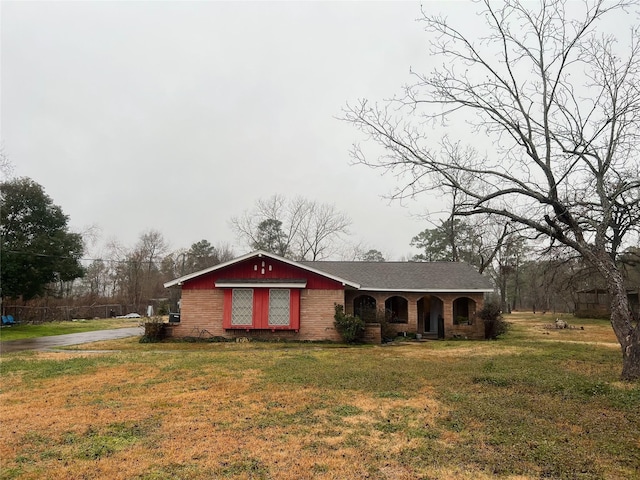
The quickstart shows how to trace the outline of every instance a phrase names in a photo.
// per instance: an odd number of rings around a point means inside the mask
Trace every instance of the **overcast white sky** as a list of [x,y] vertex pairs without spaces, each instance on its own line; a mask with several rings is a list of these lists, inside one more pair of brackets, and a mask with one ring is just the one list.
[[[381,198],[395,187],[395,178],[350,163],[348,148],[361,138],[354,127],[336,119],[345,103],[364,96],[377,101],[394,95],[409,78],[409,67],[428,70],[427,38],[416,18],[420,16],[419,2],[358,3],[256,2],[1,2],[1,133],[5,153],[14,166],[14,175],[34,178],[69,216],[72,228],[78,232],[93,224],[100,228],[102,243],[114,238],[131,247],[145,229],[161,230],[173,249],[186,248],[200,239],[237,244],[227,220],[253,206],[256,201],[276,193],[334,204],[353,219],[351,240],[382,251],[389,260],[410,254],[409,239],[429,225],[413,215],[441,209],[437,201],[424,198],[404,206]],[[425,2],[425,9],[474,22],[473,7],[466,2]],[[247,250],[236,246],[237,255]]]

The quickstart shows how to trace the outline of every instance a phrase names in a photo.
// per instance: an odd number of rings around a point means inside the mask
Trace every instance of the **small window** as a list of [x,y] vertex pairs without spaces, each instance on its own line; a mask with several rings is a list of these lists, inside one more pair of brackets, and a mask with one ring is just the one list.
[[253,289],[234,289],[233,294],[231,318],[231,325],[251,325],[253,322]]
[[268,322],[269,326],[288,326],[290,323],[290,290],[286,289],[271,289],[269,292],[269,315]]
[[461,297],[454,300],[453,305],[453,325],[471,325],[473,317],[475,303],[472,299],[465,297]]

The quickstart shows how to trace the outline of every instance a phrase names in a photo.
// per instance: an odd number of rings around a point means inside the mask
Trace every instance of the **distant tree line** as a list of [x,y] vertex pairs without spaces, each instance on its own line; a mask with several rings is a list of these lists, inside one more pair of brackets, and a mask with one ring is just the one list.
[[[69,219],[45,192],[42,186],[27,177],[3,181],[0,185],[2,198],[1,221],[1,259],[3,308],[21,306],[36,309],[50,309],[60,305],[61,318],[66,318],[72,312],[103,311],[120,314],[133,312],[144,314],[149,304],[162,314],[177,308],[180,291],[166,290],[162,285],[168,281],[230,260],[237,255],[230,245],[221,243],[214,246],[208,239],[199,240],[186,249],[173,250],[161,232],[153,229],[142,232],[134,245],[125,245],[117,240],[110,241],[99,254],[91,253],[92,259],[86,259],[91,232],[84,235],[69,230]],[[288,258],[317,260],[339,255],[366,261],[385,261],[381,251],[357,246],[345,247],[351,220],[333,206],[299,198],[291,200],[276,195],[265,200],[259,200],[254,209],[230,220],[232,226],[248,250],[262,249]],[[52,319],[56,315],[48,311],[37,315],[42,319]],[[71,308],[78,305],[91,306],[93,310]]]
[[[514,229],[511,225],[498,222],[489,216],[471,221],[453,216],[438,222],[434,227],[425,229],[412,238],[410,245],[421,251],[412,257],[411,261],[460,261],[469,263],[493,280],[503,311],[530,310],[541,312],[573,312],[579,291],[596,288],[606,290],[606,281],[588,262],[572,253],[569,249],[545,245],[538,239],[525,236],[524,232]],[[640,247],[629,247],[616,259],[624,274],[625,281],[629,289],[640,289]]]
[[[115,310],[119,315],[128,309],[143,314],[150,303],[163,313],[177,308],[179,291],[163,289],[164,282],[232,260],[236,255],[231,246],[223,244],[214,245],[205,239],[195,242],[187,249],[172,250],[160,230],[143,231],[134,245],[126,246],[114,240],[93,260],[81,262],[86,250],[82,235],[69,231],[68,218],[44,191],[43,187],[29,179],[21,178],[2,183],[1,236],[2,297],[5,305],[84,305],[101,310],[101,305],[121,305]],[[538,239],[526,237],[522,231],[491,216],[471,219],[459,217],[453,213],[447,219],[438,221],[413,237],[409,244],[420,251],[408,261],[460,261],[469,263],[494,280],[499,302],[503,310],[573,311],[578,291],[590,288],[604,288],[607,284],[583,259],[555,246],[545,248]],[[379,250],[358,245],[345,249],[350,219],[332,206],[301,199],[288,200],[281,195],[257,202],[254,209],[229,221],[248,250],[260,249],[297,260],[319,260],[336,255],[347,260],[382,262],[387,260]],[[618,259],[629,286],[637,288],[640,284],[640,248],[630,247]]]
[[[30,305],[35,308],[45,308],[60,305],[67,307],[75,305],[121,305],[128,310],[144,314],[149,303],[165,311],[176,304],[175,292],[167,292],[162,285],[166,281],[231,259],[235,256],[230,246],[222,244],[214,247],[207,239],[196,242],[188,249],[172,251],[162,233],[156,230],[149,230],[142,233],[134,246],[126,246],[116,241],[110,242],[102,253],[88,263],[84,256],[87,249],[82,235],[69,230],[69,219],[45,192],[43,187],[29,178],[16,178],[0,183],[1,291],[3,308],[13,305]],[[113,309],[119,313],[131,313]]]

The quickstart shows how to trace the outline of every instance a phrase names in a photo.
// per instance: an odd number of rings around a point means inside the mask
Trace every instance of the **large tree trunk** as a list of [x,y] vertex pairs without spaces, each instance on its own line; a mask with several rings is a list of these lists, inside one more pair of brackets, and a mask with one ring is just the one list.
[[634,326],[634,319],[630,308],[625,286],[613,288],[610,284],[609,289],[611,300],[611,323],[622,349],[623,365],[621,379],[631,381],[640,380],[640,324]]
[[623,368],[621,377],[623,380],[634,381],[640,380],[640,335],[637,327],[630,337],[629,344],[625,347],[623,347]]
[[606,280],[611,302],[610,308],[611,312],[611,324],[622,350],[623,366],[621,378],[628,381],[635,381],[640,380],[640,323],[636,324],[630,306],[622,274],[606,251],[601,251],[591,254],[589,258]]

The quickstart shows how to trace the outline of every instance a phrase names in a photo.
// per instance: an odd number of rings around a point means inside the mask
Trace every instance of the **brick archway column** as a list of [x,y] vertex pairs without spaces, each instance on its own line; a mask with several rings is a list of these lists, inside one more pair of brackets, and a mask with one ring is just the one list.
[[456,296],[449,294],[442,294],[441,297],[443,304],[444,330],[445,338],[451,338],[454,325],[453,324],[453,302]]
[[418,311],[417,304],[418,300],[422,297],[422,295],[412,294],[403,295],[403,297],[407,299],[408,305],[407,304],[408,312],[408,320],[407,331],[414,333],[417,333],[418,329]]
[[375,292],[377,293],[371,293],[371,296],[375,299],[377,312],[380,317],[384,318],[385,314],[385,303],[386,295],[383,293]]

